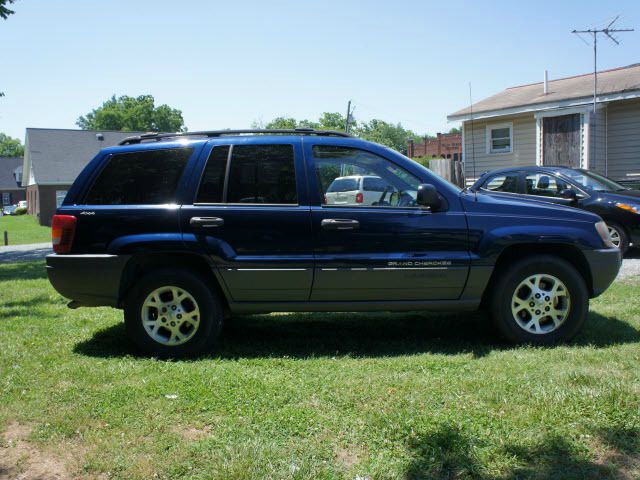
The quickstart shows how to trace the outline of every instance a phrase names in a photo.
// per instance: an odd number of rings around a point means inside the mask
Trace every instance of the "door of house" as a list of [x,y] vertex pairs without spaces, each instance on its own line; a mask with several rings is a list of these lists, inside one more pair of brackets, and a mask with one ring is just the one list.
[[575,168],[580,167],[580,114],[567,115],[543,118],[543,165],[554,165],[571,167]]

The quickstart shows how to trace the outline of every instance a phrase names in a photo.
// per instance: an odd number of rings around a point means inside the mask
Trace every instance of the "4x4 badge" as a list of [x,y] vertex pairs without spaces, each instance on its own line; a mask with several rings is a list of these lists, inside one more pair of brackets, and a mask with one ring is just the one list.
[[95,211],[82,211],[81,210],[80,215],[95,215]]

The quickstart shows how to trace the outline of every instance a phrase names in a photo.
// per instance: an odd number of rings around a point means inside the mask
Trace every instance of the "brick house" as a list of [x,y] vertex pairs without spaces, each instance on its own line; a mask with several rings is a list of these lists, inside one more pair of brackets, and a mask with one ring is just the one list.
[[116,145],[126,137],[140,134],[145,132],[97,131],[63,129],[27,128],[26,133],[22,184],[26,189],[26,197],[28,204],[28,213],[36,217],[41,225],[50,225],[52,217],[57,207],[61,205],[69,188],[77,176],[87,163],[103,148]]
[[9,205],[13,205],[22,200],[25,200],[25,188],[21,186],[23,157],[0,157],[0,208]]
[[407,150],[408,156],[412,158],[448,158],[457,161],[462,159],[462,135],[459,133],[437,133],[437,137],[432,139],[425,137],[421,143],[416,143],[410,140]]

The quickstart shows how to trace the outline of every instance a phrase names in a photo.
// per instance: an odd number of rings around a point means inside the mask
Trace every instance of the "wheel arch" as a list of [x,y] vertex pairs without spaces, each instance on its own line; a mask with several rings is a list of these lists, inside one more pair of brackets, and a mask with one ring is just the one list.
[[572,265],[584,279],[590,297],[594,296],[593,279],[589,264],[580,249],[573,246],[561,244],[549,244],[523,243],[511,245],[502,250],[498,257],[493,271],[484,291],[482,299],[482,305],[487,305],[487,301],[491,291],[500,275],[514,262],[532,255],[548,255],[560,258]]
[[136,280],[154,270],[173,268],[186,269],[195,272],[203,277],[211,288],[218,293],[223,303],[226,315],[229,310],[229,299],[225,288],[216,274],[215,269],[211,262],[204,256],[195,253],[175,252],[168,251],[164,252],[143,253],[135,254],[130,258],[122,272],[117,306],[122,307],[129,289],[135,284]]

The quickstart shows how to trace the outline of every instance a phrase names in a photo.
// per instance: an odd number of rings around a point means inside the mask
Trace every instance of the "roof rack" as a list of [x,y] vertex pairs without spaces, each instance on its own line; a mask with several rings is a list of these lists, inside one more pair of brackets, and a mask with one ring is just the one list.
[[230,135],[261,134],[265,135],[278,134],[288,134],[325,136],[348,137],[352,136],[343,132],[328,130],[317,130],[310,128],[297,128],[295,129],[251,129],[229,130],[220,130],[187,132],[165,133],[148,133],[140,135],[128,137],[121,141],[118,145],[127,145],[136,144],[147,141],[158,141],[169,138],[198,136],[207,137],[218,137]]

